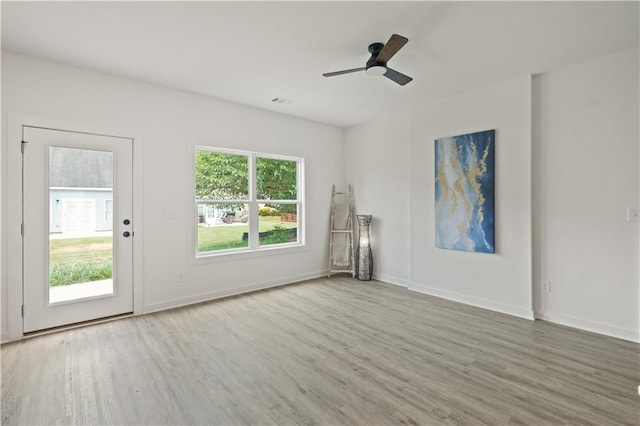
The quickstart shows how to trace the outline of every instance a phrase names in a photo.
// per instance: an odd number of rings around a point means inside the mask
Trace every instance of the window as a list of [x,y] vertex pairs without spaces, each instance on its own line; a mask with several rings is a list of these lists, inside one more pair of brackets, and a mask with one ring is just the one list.
[[112,222],[113,220],[113,200],[111,199],[108,199],[104,200],[104,218],[105,222]]
[[286,247],[303,244],[301,229],[302,224],[303,200],[302,193],[303,159],[247,152],[230,151],[199,147],[195,151],[195,191],[196,257],[228,252],[261,250],[265,248]]

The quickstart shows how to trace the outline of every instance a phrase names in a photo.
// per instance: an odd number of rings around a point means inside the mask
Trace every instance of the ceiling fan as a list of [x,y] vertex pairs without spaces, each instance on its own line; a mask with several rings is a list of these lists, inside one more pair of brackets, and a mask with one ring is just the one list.
[[373,76],[383,75],[393,81],[400,85],[405,85],[410,82],[412,78],[393,69],[387,66],[387,62],[408,42],[408,38],[395,34],[393,34],[386,44],[380,43],[373,43],[369,45],[368,50],[371,54],[370,59],[366,62],[366,66],[358,68],[327,73],[322,74],[324,77],[328,77],[361,71],[365,71],[367,75],[375,75]]

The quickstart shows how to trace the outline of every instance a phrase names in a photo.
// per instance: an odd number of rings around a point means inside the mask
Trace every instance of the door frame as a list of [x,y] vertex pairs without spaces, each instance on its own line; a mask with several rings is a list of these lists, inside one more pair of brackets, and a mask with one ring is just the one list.
[[21,227],[23,222],[23,160],[21,151],[23,127],[27,126],[82,133],[128,138],[133,140],[133,204],[132,221],[135,227],[135,237],[132,242],[133,246],[133,314],[138,315],[143,312],[143,245],[144,237],[143,214],[143,138],[141,132],[124,128],[66,121],[57,119],[8,114],[7,162],[5,196],[7,218],[6,223],[6,246],[2,248],[2,254],[6,259],[6,300],[3,307],[5,311],[2,320],[8,322],[2,331],[7,334],[2,336],[2,342],[22,339],[24,335],[22,308],[24,303],[23,292],[23,265],[24,257]]

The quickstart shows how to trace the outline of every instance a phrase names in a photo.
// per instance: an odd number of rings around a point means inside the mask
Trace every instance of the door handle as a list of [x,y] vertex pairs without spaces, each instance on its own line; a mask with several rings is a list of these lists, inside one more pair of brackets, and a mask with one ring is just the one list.
[[132,234],[128,231],[124,231],[126,232],[123,232],[123,235],[125,238],[130,236]]

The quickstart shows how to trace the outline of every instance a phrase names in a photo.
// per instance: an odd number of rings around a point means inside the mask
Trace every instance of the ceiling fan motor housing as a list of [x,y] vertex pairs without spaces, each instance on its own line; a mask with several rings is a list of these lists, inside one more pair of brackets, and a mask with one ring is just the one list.
[[383,46],[384,48],[384,44],[380,43],[373,43],[369,45],[369,53],[371,53],[371,56],[367,62],[367,68],[369,68],[375,65],[382,65],[382,66],[386,65],[386,63],[377,61],[378,56],[382,50]]
[[384,62],[377,61],[378,56],[384,47],[384,43],[373,43],[369,45],[368,50],[371,54],[370,58],[366,64],[366,73],[370,75],[382,75],[386,70],[386,63]]

